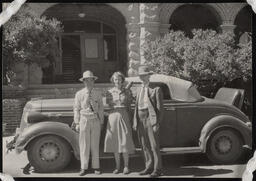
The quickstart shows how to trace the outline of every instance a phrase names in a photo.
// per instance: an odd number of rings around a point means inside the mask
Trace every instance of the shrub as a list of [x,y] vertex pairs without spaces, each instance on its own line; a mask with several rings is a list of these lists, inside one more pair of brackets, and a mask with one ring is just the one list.
[[145,56],[149,65],[151,65],[155,72],[167,74],[192,81],[198,86],[198,89],[202,91],[206,88],[214,92],[221,86],[225,86],[234,80],[238,79],[251,80],[252,76],[252,52],[251,41],[244,45],[235,45],[234,34],[226,32],[220,34],[212,30],[202,30],[193,30],[193,37],[191,38],[186,37],[184,33],[180,31],[171,31],[163,37],[159,38],[154,41],[147,41],[144,46]]
[[23,5],[21,9],[14,15],[11,18],[3,27],[3,43],[2,41],[3,49],[4,78],[6,82],[8,78],[13,72],[12,68],[15,63],[23,62],[27,64],[36,63],[42,67],[46,65],[51,61],[54,61],[60,57],[60,53],[58,47],[57,38],[58,34],[62,31],[61,23],[55,19],[51,19],[49,20],[44,17],[41,18],[36,15],[27,5]]

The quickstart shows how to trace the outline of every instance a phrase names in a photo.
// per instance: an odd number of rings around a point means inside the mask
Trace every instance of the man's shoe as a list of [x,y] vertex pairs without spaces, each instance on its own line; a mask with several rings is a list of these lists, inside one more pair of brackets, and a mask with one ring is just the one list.
[[147,175],[151,173],[153,171],[150,169],[146,169],[144,170],[140,172],[139,171],[139,175]]
[[116,168],[113,172],[113,174],[118,174],[120,171],[121,170]]
[[100,169],[94,169],[94,173],[97,175],[100,175],[101,173]]
[[161,171],[157,170],[159,171],[153,171],[150,175],[151,178],[156,178],[162,175],[163,175]]
[[130,171],[129,171],[128,167],[124,167],[123,172],[123,174],[126,174],[124,175],[129,174]]
[[87,170],[83,169],[82,168],[79,174],[79,176],[83,176],[87,174]]
[[25,175],[30,174],[30,172],[31,164],[29,162],[23,169],[23,174],[27,174]]

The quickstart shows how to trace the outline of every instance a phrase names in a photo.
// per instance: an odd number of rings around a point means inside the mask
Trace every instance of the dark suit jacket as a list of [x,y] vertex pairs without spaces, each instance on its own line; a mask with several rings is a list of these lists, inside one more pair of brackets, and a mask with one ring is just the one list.
[[[164,113],[163,102],[163,94],[160,88],[161,87],[151,88],[149,85],[148,92],[149,100],[148,105],[150,122],[152,126],[159,125],[161,121],[163,118]],[[141,87],[140,89],[138,89],[136,97],[135,109],[134,113],[133,126],[137,127],[138,119],[139,121],[138,114],[138,103],[139,95],[141,91]]]

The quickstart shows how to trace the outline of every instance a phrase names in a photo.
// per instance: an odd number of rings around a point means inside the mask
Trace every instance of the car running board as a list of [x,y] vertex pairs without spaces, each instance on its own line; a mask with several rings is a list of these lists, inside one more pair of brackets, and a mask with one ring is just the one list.
[[[199,147],[178,147],[174,148],[164,147],[160,149],[161,155],[165,155],[178,154],[195,153],[202,153],[202,149]],[[134,154],[130,154],[129,158],[130,157],[134,157],[141,156],[141,148],[136,148],[136,149]],[[105,159],[110,158],[114,158],[112,154],[108,154],[105,153],[99,157]]]
[[202,151],[201,147],[181,147],[171,148],[167,147],[169,148],[161,148],[160,150],[162,155],[175,154],[179,154],[194,153],[201,153]]

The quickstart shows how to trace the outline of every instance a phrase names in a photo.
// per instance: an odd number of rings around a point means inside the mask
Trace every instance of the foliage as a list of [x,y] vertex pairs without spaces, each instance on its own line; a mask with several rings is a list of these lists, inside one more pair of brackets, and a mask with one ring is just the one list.
[[5,78],[9,77],[13,72],[12,68],[14,64],[19,63],[25,63],[27,64],[36,63],[40,66],[43,67],[48,65],[50,61],[55,61],[60,57],[60,53],[58,47],[57,36],[63,29],[60,22],[55,19],[47,19],[44,17],[38,17],[27,5],[23,5],[23,7],[14,15],[11,18],[3,27],[3,39],[2,43],[3,47],[3,54],[4,76]]
[[224,86],[237,79],[242,79],[245,81],[251,80],[252,76],[252,44],[251,39],[248,44],[240,45],[236,44],[232,33],[225,32],[223,33],[217,33],[213,30],[202,30],[193,30],[193,37],[191,38],[186,37],[184,33],[180,31],[171,31],[163,37],[159,38],[154,41],[147,41],[144,46],[145,56],[149,65],[151,65],[155,72],[171,75],[192,81],[198,86],[199,90],[203,91],[207,88],[211,93],[215,92],[219,87]]

